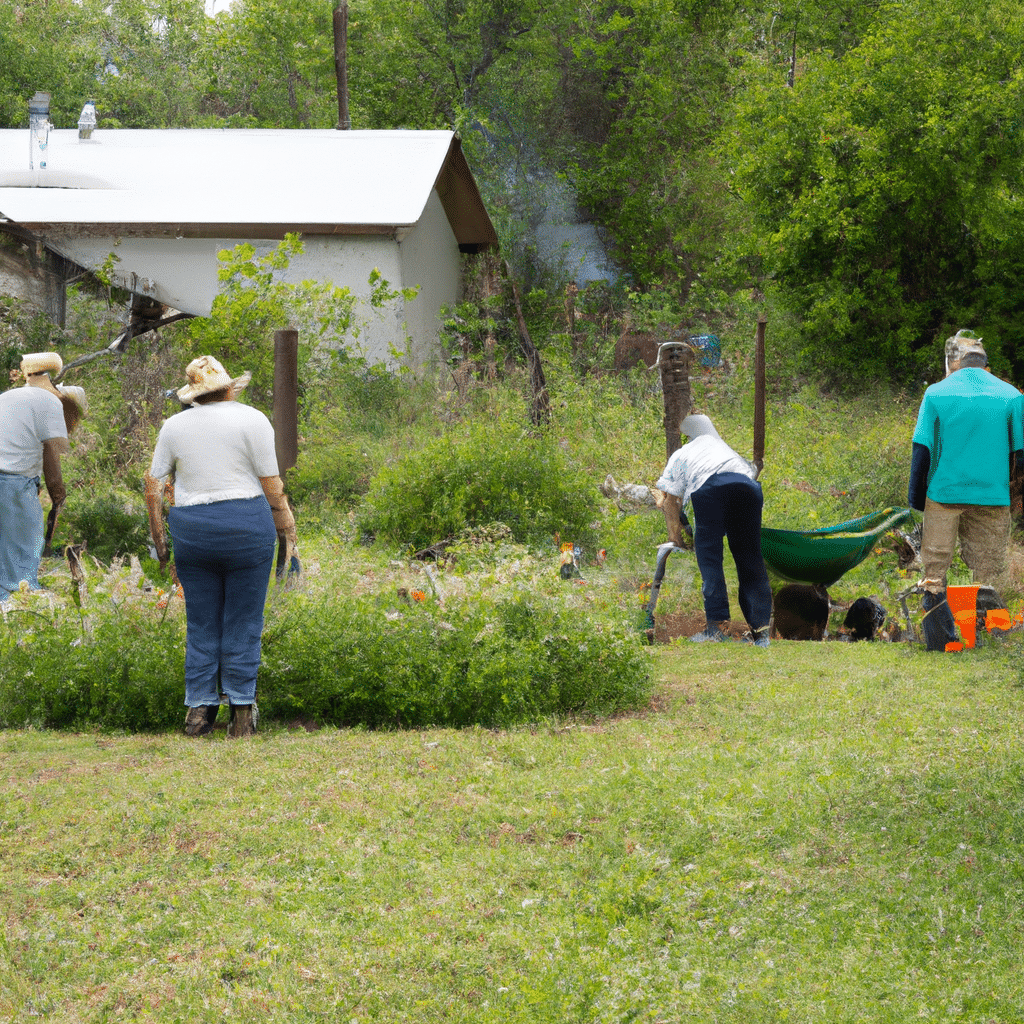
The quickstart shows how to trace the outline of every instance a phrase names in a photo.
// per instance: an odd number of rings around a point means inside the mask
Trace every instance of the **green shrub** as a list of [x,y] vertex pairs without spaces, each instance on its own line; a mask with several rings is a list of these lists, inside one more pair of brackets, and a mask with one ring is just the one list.
[[260,687],[260,711],[279,721],[305,714],[324,724],[378,727],[501,726],[569,715],[600,715],[642,706],[650,697],[651,685],[647,655],[638,634],[594,622],[589,616],[541,598],[518,598],[495,603],[476,598],[441,606],[429,600],[396,609],[375,598],[315,602],[297,594],[265,632]]
[[150,539],[147,515],[143,498],[137,495],[100,494],[77,488],[71,495],[65,508],[59,518],[54,540],[54,548],[66,543],[87,543],[89,554],[102,562],[110,562],[117,556],[132,555],[142,557],[148,553]]
[[359,512],[360,526],[367,532],[396,543],[421,548],[460,532],[464,527],[501,521],[510,527],[516,540],[524,542],[549,538],[557,531],[579,542],[590,535],[598,498],[595,486],[570,464],[551,431],[529,432],[517,420],[463,422],[419,450],[405,456],[378,472]]
[[82,619],[73,610],[50,617],[27,611],[8,613],[0,630],[0,727],[78,728],[92,726],[131,731],[146,731],[180,725],[183,713],[184,639],[182,623],[168,619],[161,620],[135,609],[90,616],[89,632],[84,632]]
[[309,444],[303,448],[296,466],[287,472],[287,492],[293,502],[316,501],[326,497],[345,503],[364,493],[369,485],[372,467],[369,455],[363,450],[358,438],[344,437],[325,443]]
[[[466,598],[443,607],[431,599],[395,607],[376,597],[313,598],[297,591],[274,594],[268,608],[258,689],[261,712],[267,721],[287,721],[301,714],[326,725],[383,728],[441,726],[507,726],[552,717],[601,715],[644,706],[652,693],[648,656],[638,633],[599,623],[584,613],[543,598],[519,598],[498,602]],[[132,731],[177,730],[183,719],[185,629],[181,614],[164,616],[153,598],[91,606],[85,618],[73,607],[48,614],[22,607],[8,612],[0,623],[0,728],[102,728]]]

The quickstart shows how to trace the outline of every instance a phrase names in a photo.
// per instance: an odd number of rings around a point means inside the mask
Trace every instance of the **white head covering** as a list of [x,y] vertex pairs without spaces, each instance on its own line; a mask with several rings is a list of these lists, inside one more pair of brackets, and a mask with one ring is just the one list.
[[680,433],[687,436],[691,440],[700,436],[708,436],[720,440],[720,436],[712,422],[707,416],[699,414],[690,414],[684,418],[680,426]]
[[959,330],[955,336],[947,339],[945,347],[945,363],[947,375],[961,368],[961,360],[970,355],[979,357],[983,364],[987,361],[987,356],[980,337],[974,337],[971,331]]

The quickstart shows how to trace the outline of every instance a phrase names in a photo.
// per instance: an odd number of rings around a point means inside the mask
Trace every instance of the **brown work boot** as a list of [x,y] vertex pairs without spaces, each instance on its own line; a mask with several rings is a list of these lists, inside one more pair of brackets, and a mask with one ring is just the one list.
[[248,737],[256,734],[257,713],[255,705],[231,705],[231,716],[227,734],[229,739]]
[[201,706],[189,708],[185,719],[185,735],[191,737],[197,737],[209,734],[213,730],[213,726],[218,710],[218,706]]

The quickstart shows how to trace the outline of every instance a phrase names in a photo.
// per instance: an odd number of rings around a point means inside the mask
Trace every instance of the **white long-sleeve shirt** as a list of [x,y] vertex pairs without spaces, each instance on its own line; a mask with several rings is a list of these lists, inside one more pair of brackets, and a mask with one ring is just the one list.
[[673,453],[655,486],[661,491],[680,497],[684,506],[690,503],[692,494],[717,473],[736,473],[746,476],[752,480],[756,479],[756,473],[752,464],[738,454],[719,438],[705,435],[694,438]]

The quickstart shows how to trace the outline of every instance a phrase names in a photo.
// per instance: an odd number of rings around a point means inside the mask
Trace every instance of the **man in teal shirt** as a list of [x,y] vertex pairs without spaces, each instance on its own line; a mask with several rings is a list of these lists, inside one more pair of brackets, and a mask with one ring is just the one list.
[[958,537],[963,558],[972,571],[974,582],[1000,587],[1005,573],[1010,523],[1010,460],[1024,458],[1024,394],[986,371],[987,357],[980,339],[961,337],[962,331],[946,343],[947,377],[926,389],[914,433],[909,495],[910,506],[924,513],[922,552],[926,644],[929,650],[944,650],[946,643],[956,639],[953,617],[946,602],[947,575]]

